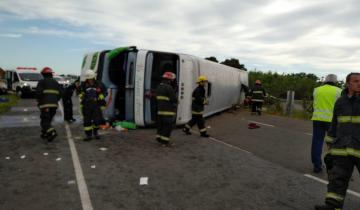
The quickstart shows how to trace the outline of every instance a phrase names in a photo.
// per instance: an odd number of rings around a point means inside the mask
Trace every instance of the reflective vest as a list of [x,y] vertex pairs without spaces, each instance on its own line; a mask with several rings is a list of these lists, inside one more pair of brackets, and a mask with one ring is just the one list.
[[313,115],[311,120],[316,121],[331,122],[333,115],[333,111],[336,100],[340,97],[341,93],[341,89],[335,86],[334,86],[326,84],[325,85],[315,88],[313,94],[314,101],[313,104],[314,112],[313,110]]

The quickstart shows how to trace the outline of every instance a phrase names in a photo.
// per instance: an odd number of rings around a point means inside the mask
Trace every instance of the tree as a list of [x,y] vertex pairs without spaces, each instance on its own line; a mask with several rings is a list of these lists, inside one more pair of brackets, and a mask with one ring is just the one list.
[[216,57],[212,56],[211,57],[207,57],[204,59],[208,60],[218,63],[219,63],[219,62]]
[[247,70],[243,64],[240,64],[239,60],[234,58],[230,58],[232,59],[227,59],[224,61],[220,63],[222,64],[236,68],[247,71]]

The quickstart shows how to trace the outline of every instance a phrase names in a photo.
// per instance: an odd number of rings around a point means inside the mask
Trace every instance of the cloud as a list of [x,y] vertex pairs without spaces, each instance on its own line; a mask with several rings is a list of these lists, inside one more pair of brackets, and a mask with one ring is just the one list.
[[348,71],[356,71],[360,65],[358,58],[360,54],[360,14],[357,10],[360,6],[360,1],[354,0],[294,0],[290,2],[285,0],[261,0],[247,1],[225,0],[210,0],[198,2],[187,0],[155,0],[151,1],[139,0],[126,1],[108,0],[100,1],[86,0],[80,1],[64,0],[60,1],[42,0],[33,1],[13,0],[3,0],[0,6],[0,10],[24,20],[44,20],[52,22],[59,22],[67,25],[69,29],[60,29],[55,26],[48,27],[32,26],[18,33],[29,33],[37,35],[69,37],[89,40],[93,43],[114,47],[128,45],[136,45],[141,48],[188,53],[203,57],[214,56],[221,60],[232,57],[238,58],[242,61],[254,62],[258,66],[278,66],[280,70],[287,68],[300,71],[305,68],[334,72],[344,69]]
[[22,34],[16,34],[6,33],[4,34],[0,34],[0,37],[13,38],[21,38],[22,36]]

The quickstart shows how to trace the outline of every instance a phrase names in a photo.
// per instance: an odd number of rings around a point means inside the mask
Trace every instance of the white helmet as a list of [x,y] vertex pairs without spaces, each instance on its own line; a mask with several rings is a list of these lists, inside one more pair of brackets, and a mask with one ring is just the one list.
[[90,70],[86,70],[85,74],[84,78],[85,76],[85,80],[91,79],[95,79],[96,75],[94,71],[89,69]]

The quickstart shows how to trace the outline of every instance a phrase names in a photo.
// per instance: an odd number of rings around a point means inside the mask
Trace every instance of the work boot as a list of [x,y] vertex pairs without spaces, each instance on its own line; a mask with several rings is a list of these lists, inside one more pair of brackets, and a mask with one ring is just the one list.
[[181,130],[187,135],[191,135],[191,133],[189,129],[185,127]]
[[46,136],[48,137],[46,137],[48,142],[52,142],[56,137],[57,136],[57,132],[54,130],[52,131],[51,132],[51,133]]
[[100,137],[98,133],[98,129],[93,129],[93,134],[95,138],[96,139],[100,139]]
[[199,136],[207,138],[211,136],[210,135],[206,133],[201,133],[201,135]]
[[341,208],[337,208],[329,205],[327,204],[325,205],[315,205],[314,209],[317,210],[341,210]]
[[92,136],[90,135],[86,135],[86,137],[82,140],[87,141],[88,141],[92,140]]
[[313,171],[315,173],[321,173],[322,171],[322,167],[320,166],[321,167],[314,166]]

